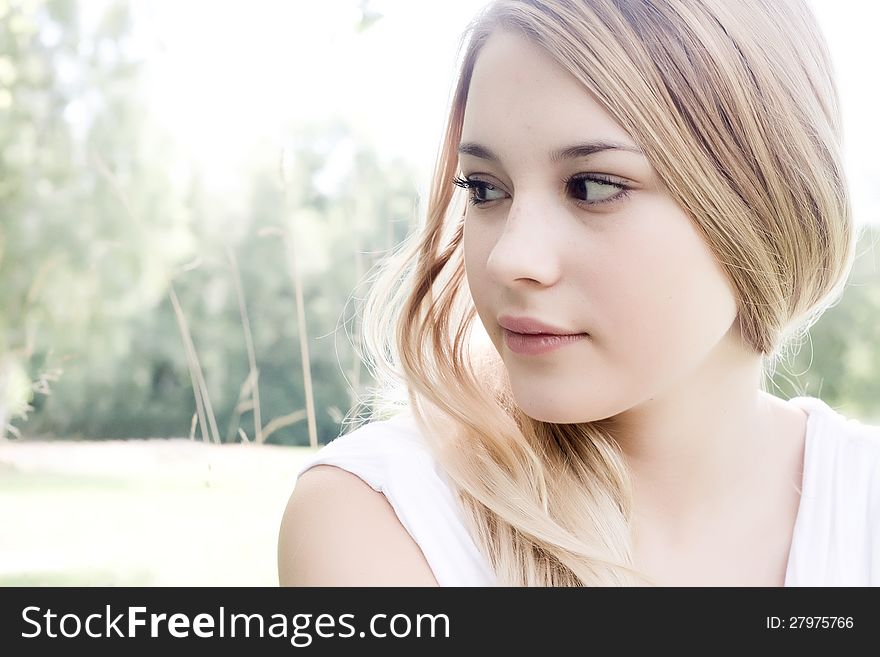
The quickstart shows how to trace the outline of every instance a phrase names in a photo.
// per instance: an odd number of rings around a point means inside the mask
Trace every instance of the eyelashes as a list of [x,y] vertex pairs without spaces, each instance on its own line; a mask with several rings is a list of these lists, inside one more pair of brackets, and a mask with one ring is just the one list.
[[[580,206],[592,207],[620,201],[628,195],[630,188],[624,185],[597,174],[586,174],[581,173],[570,176],[561,182],[567,191],[571,186],[576,189],[583,184],[589,187],[589,183],[618,190],[616,194],[597,200],[585,200],[578,198],[574,199]],[[469,191],[469,204],[476,206],[480,206],[498,199],[477,198],[477,193],[485,195],[487,191],[501,191],[498,187],[488,182],[471,178],[455,177],[452,183]]]
[[455,177],[453,180],[453,184],[469,191],[469,202],[473,205],[481,205],[490,201],[484,200],[480,200],[476,198],[475,192],[480,191],[485,192],[487,188],[496,189],[493,185],[481,181],[468,179],[461,177]]

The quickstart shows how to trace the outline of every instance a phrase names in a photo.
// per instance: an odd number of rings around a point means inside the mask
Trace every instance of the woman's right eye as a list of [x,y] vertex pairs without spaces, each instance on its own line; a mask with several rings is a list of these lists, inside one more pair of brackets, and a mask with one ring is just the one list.
[[469,202],[473,205],[480,205],[495,200],[499,200],[496,198],[484,198],[485,194],[493,192],[493,191],[503,193],[491,184],[480,180],[457,177],[453,181],[455,185],[463,188],[469,190]]

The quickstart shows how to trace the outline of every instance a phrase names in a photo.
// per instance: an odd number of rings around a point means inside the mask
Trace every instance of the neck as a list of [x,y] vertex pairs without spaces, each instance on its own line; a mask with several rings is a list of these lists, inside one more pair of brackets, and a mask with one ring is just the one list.
[[699,369],[655,396],[612,418],[609,428],[624,452],[633,478],[636,525],[649,525],[677,542],[687,536],[703,535],[726,510],[748,512],[746,499],[759,500],[756,491],[763,490],[774,479],[779,480],[783,460],[793,454],[791,440],[784,444],[781,434],[792,436],[791,409],[788,404],[760,390],[762,367],[760,356],[745,353],[730,341],[722,341]]

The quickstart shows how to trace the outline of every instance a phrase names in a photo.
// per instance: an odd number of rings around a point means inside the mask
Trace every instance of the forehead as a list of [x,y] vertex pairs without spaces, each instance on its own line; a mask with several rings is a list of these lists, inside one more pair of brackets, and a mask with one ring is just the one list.
[[539,146],[543,152],[569,143],[594,139],[633,143],[632,138],[601,106],[583,84],[554,60],[545,50],[522,35],[498,29],[488,39],[477,56],[468,92],[462,131],[462,141],[477,141],[491,145],[497,152],[512,147]]

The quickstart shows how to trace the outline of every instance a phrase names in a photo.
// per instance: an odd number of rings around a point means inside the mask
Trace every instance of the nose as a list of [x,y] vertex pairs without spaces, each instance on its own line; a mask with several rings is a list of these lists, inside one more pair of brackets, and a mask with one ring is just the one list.
[[541,205],[533,202],[529,204],[515,200],[511,205],[504,227],[489,255],[486,266],[489,274],[501,285],[513,286],[522,280],[531,280],[550,287],[559,279],[561,271],[560,236],[554,233],[552,214],[553,210],[548,208],[548,202]]

